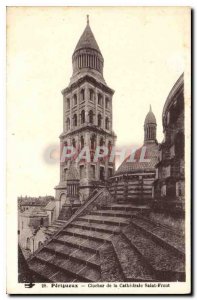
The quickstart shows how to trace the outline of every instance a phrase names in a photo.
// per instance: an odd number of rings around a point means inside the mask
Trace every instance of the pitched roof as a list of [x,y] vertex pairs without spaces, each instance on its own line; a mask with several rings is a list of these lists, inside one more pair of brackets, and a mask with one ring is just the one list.
[[44,210],[52,210],[50,211],[54,210],[55,206],[55,201],[51,201],[45,206]]
[[80,180],[80,177],[77,169],[76,166],[75,162],[71,162],[70,166],[68,170],[68,173],[67,180]]
[[22,216],[31,217],[42,217],[47,216],[47,212],[42,208],[38,207],[34,207],[34,208],[29,211],[30,210],[22,212],[21,214]]
[[55,197],[49,196],[45,196],[41,197],[22,197],[18,198],[18,199],[20,206],[45,206]]

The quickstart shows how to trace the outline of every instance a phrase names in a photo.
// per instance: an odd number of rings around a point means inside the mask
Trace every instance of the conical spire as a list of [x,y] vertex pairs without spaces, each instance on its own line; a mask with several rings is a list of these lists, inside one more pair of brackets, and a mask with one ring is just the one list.
[[156,140],[156,126],[157,128],[156,119],[154,113],[152,112],[152,108],[150,104],[150,108],[148,114],[146,116],[144,124],[144,142],[155,142]]
[[144,124],[145,124],[145,125],[150,123],[155,124],[156,124],[156,119],[154,113],[152,112],[152,108],[150,104],[150,109],[147,115],[146,116]]
[[74,53],[79,50],[82,49],[86,49],[90,48],[90,49],[98,51],[101,55],[101,52],[94,36],[89,24],[89,15],[87,15],[87,24],[84,31],[81,36],[78,42],[74,51]]
[[71,78],[71,83],[83,76],[87,74],[92,76],[102,82],[105,83],[103,76],[103,70],[104,60],[98,45],[89,24],[89,15],[87,15],[87,23],[85,28],[77,44],[72,57],[73,70],[73,74]]

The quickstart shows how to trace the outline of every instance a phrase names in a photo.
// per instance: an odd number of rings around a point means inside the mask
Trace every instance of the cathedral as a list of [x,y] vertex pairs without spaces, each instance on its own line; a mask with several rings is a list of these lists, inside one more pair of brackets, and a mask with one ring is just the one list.
[[[153,218],[153,199],[154,193],[158,198],[160,204],[160,195],[171,195],[173,201],[176,189],[179,196],[183,194],[184,179],[183,174],[178,174],[183,160],[183,143],[181,150],[179,142],[183,139],[184,126],[179,133],[175,127],[183,123],[182,91],[176,98],[172,93],[164,108],[163,121],[166,139],[159,147],[156,136],[157,122],[151,107],[145,118],[144,125],[144,140],[142,146],[135,153],[132,160],[126,158],[115,172],[115,166],[108,155],[95,161],[95,153],[99,147],[105,146],[110,154],[115,144],[116,136],[113,131],[112,100],[114,92],[106,83],[103,76],[104,59],[90,27],[87,16],[87,25],[75,48],[72,58],[73,73],[68,86],[62,91],[63,99],[63,131],[60,136],[61,157],[60,164],[60,183],[55,187],[56,195],[55,200],[57,213],[55,222],[45,230],[47,238],[29,257],[26,265],[22,256],[23,269],[19,263],[19,282],[28,282],[27,275],[31,276],[33,282],[49,282],[53,283],[66,282],[74,283],[79,282],[168,282],[185,281],[185,247],[184,236],[180,231],[178,226],[183,223],[173,220],[172,225],[162,213],[159,220]],[[178,167],[175,182],[161,176],[162,170],[167,167]],[[83,159],[75,159],[82,150],[89,148],[91,158],[87,161]],[[73,159],[62,159],[63,154],[68,148],[75,153]],[[170,149],[172,153],[178,153],[177,159],[166,160],[162,154],[168,153]],[[19,255],[23,254],[19,247]],[[178,230],[173,228],[176,223]],[[162,197],[163,204],[166,199]],[[143,151],[143,162],[141,159]]]
[[[90,162],[79,161],[75,166],[76,170],[75,174],[80,181],[79,200],[81,205],[96,187],[102,187],[105,181],[114,174],[114,162],[110,162],[107,158],[94,163],[93,158],[97,146],[106,146],[109,150],[114,146],[116,138],[112,128],[112,107],[114,90],[107,85],[103,76],[104,60],[101,52],[90,27],[89,22],[89,18],[87,15],[87,24],[85,29],[77,44],[72,57],[72,61],[73,73],[68,87],[62,90],[63,100],[63,131],[60,136],[60,140],[61,150],[65,146],[71,145],[76,149],[76,153],[80,152],[84,147],[88,146],[90,150]],[[56,198],[60,200],[60,208],[67,202],[67,180],[70,168],[71,161],[60,162],[60,183],[55,187],[56,193]]]
[[[75,48],[72,58],[73,73],[68,87],[62,90],[63,100],[63,131],[60,137],[61,154],[64,147],[71,146],[76,150],[76,155],[88,146],[90,150],[90,162],[85,162],[84,160],[74,161],[68,159],[60,162],[60,183],[55,187],[56,193],[56,199],[58,199],[60,204],[60,209],[74,205],[78,207],[85,202],[85,201],[95,188],[102,188],[108,182],[110,187],[110,191],[116,200],[139,202],[139,197],[141,203],[152,199],[152,184],[155,178],[155,166],[158,156],[158,144],[156,138],[156,119],[152,111],[151,106],[144,123],[144,146],[146,162],[139,162],[141,148],[136,151],[135,162],[128,162],[127,158],[115,173],[114,161],[110,161],[109,156],[95,162],[93,158],[96,150],[96,146],[105,146],[110,151],[115,145],[116,136],[112,127],[113,116],[112,111],[113,97],[114,91],[107,85],[103,76],[104,59],[90,27],[88,15],[87,18],[87,25]],[[75,201],[70,201],[70,191],[75,190]],[[77,186],[70,189],[68,186],[73,179]]]

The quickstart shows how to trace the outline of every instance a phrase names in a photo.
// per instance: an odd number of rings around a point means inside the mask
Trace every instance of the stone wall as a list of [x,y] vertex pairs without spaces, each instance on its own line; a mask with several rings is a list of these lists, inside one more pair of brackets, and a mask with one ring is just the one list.
[[143,175],[137,176],[132,178],[132,177],[127,180],[123,177],[118,179],[119,180],[112,180],[109,186],[109,190],[110,192],[117,201],[124,202],[132,202],[141,203],[145,202],[146,203],[151,201],[152,199],[152,186],[154,179],[154,174],[150,175],[145,174],[147,175]]

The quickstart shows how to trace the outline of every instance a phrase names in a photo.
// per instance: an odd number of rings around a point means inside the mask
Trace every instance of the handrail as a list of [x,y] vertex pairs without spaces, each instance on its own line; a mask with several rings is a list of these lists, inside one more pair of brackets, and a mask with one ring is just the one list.
[[40,247],[26,260],[29,261],[35,257],[37,253],[41,251],[47,244],[51,242],[54,238],[55,237],[73,221],[91,204],[103,193],[106,188],[102,188],[102,189],[98,191],[94,196],[94,192],[88,197],[86,201],[70,218],[65,224],[61,227],[48,239],[43,243],[42,247]]

